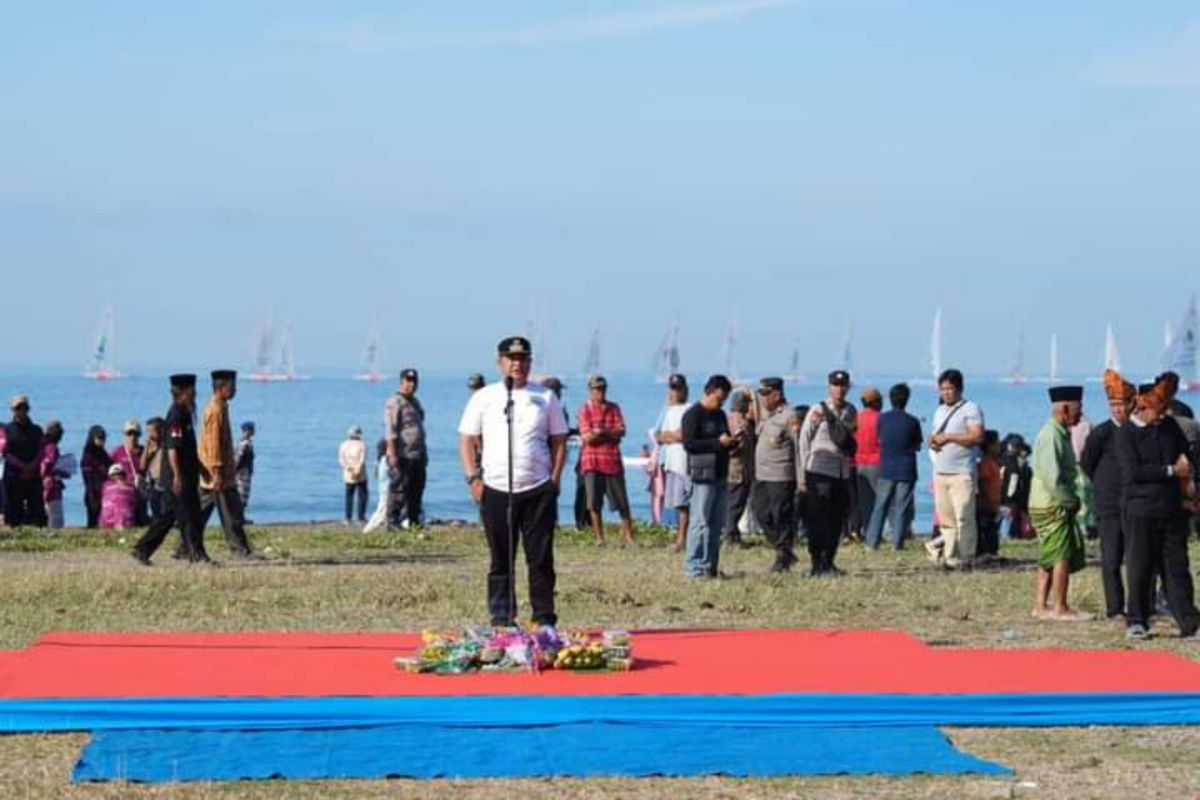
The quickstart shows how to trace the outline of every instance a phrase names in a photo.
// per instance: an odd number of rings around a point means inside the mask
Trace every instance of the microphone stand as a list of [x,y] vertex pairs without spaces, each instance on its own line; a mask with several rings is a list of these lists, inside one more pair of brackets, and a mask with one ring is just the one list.
[[506,393],[505,418],[506,416],[508,444],[507,451],[507,500],[506,517],[508,552],[507,575],[509,591],[508,602],[508,615],[510,624],[515,624],[517,603],[515,583],[515,559],[514,506],[513,496],[514,482],[514,402],[513,397],[514,381],[511,376],[505,376],[504,381]]

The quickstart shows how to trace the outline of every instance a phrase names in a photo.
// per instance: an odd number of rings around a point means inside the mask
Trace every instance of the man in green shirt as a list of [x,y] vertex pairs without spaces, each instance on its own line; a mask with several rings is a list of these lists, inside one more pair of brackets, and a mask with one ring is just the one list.
[[1084,567],[1084,538],[1076,519],[1082,503],[1078,468],[1069,432],[1081,420],[1083,388],[1079,386],[1057,386],[1050,389],[1051,415],[1039,433],[1034,446],[1032,464],[1033,474],[1029,502],[1031,520],[1038,535],[1039,557],[1038,579],[1033,614],[1034,618],[1056,621],[1083,621],[1091,619],[1092,615],[1070,609],[1067,599],[1070,574]]

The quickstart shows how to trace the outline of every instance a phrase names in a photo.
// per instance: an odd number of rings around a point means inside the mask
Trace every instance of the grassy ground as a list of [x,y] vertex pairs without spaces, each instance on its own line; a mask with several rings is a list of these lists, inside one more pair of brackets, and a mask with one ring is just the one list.
[[[131,561],[122,534],[69,531],[50,536],[37,532],[0,531],[0,647],[20,648],[48,630],[407,630],[482,622],[485,549],[478,529],[435,529],[422,534],[359,535],[336,528],[277,527],[255,529],[254,544],[270,561],[211,569],[188,568],[164,557],[150,570]],[[639,548],[597,550],[587,537],[569,532],[558,540],[559,610],[564,623],[650,627],[690,626],[881,627],[905,629],[933,643],[1004,647],[1052,644],[1073,647],[1126,647],[1122,629],[1105,622],[1076,625],[1037,623],[1030,618],[1034,550],[1029,544],[1006,545],[1001,566],[968,574],[943,574],[933,569],[917,551],[868,553],[857,547],[846,548],[840,560],[849,576],[831,580],[766,574],[770,558],[764,547],[725,552],[722,567],[729,579],[698,584],[682,577],[681,557],[670,551],[665,531],[639,531]],[[0,737],[0,795],[7,797],[316,797],[320,796],[599,797],[1124,797],[1151,788],[1158,797],[1200,796],[1200,730],[1181,728],[1100,728],[1061,730],[965,729],[949,731],[954,740],[972,753],[1008,764],[1017,771],[1013,778],[843,778],[767,781],[705,780],[296,783],[199,785],[184,787],[70,786],[68,774],[85,736]],[[1101,611],[1099,575],[1091,568],[1078,576],[1072,595],[1085,610]],[[1175,639],[1165,627],[1146,645],[1198,657],[1200,643]],[[224,547],[214,538],[209,551],[219,555]]]

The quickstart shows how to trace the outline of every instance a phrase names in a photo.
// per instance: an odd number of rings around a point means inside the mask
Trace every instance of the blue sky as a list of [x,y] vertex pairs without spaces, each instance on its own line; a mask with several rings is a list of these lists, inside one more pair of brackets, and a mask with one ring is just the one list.
[[1021,328],[1028,339],[1028,372],[1044,369],[1046,342],[1056,330],[1066,371],[1098,370],[1106,321],[1114,322],[1127,367],[1142,372],[1156,368],[1164,321],[1179,316],[1199,277],[1200,10],[1184,2],[903,2],[899,0],[649,0],[645,2],[233,3],[200,4],[45,2],[9,7],[0,26],[0,254],[5,286],[38,300],[4,304],[5,330],[38,331],[0,346],[0,363],[79,366],[106,304],[118,312],[125,364],[247,363],[252,330],[262,318],[292,321],[300,364],[355,367],[371,320],[381,321],[387,363],[455,367],[478,364],[499,335],[537,315],[548,330],[552,368],[578,370],[593,326],[601,326],[605,367],[643,368],[671,316],[680,318],[685,365],[697,371],[717,366],[724,326],[737,316],[746,370],[781,370],[797,342],[807,370],[822,371],[835,360],[848,320],[854,320],[856,362],[873,371],[913,372],[924,368],[934,308],[943,306],[946,360],[975,371],[1006,372]]

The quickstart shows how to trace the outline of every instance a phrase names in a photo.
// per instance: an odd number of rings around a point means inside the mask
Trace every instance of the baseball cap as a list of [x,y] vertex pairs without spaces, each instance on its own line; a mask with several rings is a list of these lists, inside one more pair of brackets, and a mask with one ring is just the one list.
[[127,434],[130,433],[141,433],[142,428],[140,422],[136,419],[131,418],[126,421],[123,427],[123,432]]
[[588,384],[588,389],[599,388],[607,388],[607,381],[605,377],[601,375],[593,375],[589,377]]
[[30,404],[27,395],[22,394],[18,394],[13,396],[10,402],[10,410],[14,410],[19,407],[22,406],[28,407]]
[[467,386],[471,389],[477,389],[482,388],[485,384],[485,380],[483,375],[479,373],[473,373],[467,377]]
[[419,380],[418,370],[411,368],[407,368],[401,371],[400,376],[401,380],[411,380],[415,381]]
[[835,370],[829,373],[828,380],[829,385],[849,386],[851,382],[850,374],[844,370]]
[[686,376],[680,373],[673,373],[668,378],[667,384],[670,389],[682,389],[688,386]]
[[530,342],[525,336],[507,336],[498,343],[497,351],[499,355],[508,356],[528,356],[532,355],[532,348]]
[[765,377],[760,380],[758,391],[761,395],[773,391],[783,391],[784,382],[781,377]]

